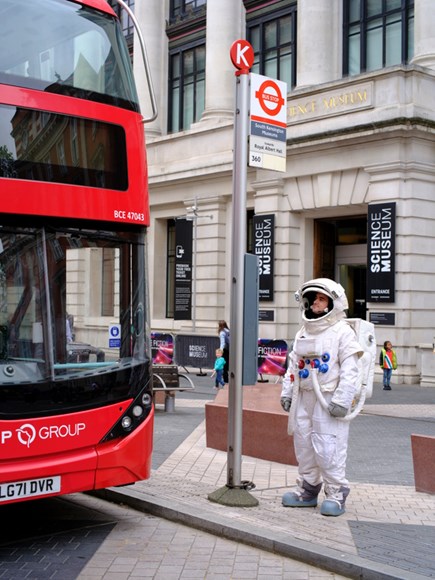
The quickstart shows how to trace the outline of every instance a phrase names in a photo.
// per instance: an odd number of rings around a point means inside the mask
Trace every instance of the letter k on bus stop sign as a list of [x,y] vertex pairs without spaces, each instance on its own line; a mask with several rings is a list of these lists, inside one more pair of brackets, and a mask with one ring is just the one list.
[[243,39],[239,39],[232,44],[230,51],[230,57],[233,64],[240,71],[235,74],[248,74],[251,67],[252,67],[254,60],[254,52],[253,48],[249,42]]

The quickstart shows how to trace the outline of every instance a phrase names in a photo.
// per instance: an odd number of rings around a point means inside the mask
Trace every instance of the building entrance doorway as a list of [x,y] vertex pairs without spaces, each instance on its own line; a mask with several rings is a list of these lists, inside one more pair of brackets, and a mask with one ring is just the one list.
[[358,245],[337,246],[335,253],[336,258],[335,263],[335,280],[341,284],[345,289],[349,304],[348,316],[351,318],[359,318],[366,319],[366,276],[367,270],[366,261],[367,249],[366,244],[356,244]]
[[363,216],[321,220],[314,220],[314,278],[323,277],[332,278],[343,286],[346,292],[349,304],[348,317],[366,319],[366,286],[367,264],[367,218]]

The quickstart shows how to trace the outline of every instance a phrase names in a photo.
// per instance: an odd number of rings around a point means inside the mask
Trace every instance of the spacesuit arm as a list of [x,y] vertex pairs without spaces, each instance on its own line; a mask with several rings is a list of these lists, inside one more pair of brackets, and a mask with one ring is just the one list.
[[343,360],[340,366],[339,381],[338,385],[333,395],[331,402],[347,409],[351,407],[352,402],[358,389],[359,374],[358,361],[359,356],[356,352]]
[[289,356],[289,364],[286,372],[283,378],[281,398],[287,398],[291,399],[292,395],[294,379],[295,370],[296,368],[295,364],[296,356],[294,352],[292,351]]

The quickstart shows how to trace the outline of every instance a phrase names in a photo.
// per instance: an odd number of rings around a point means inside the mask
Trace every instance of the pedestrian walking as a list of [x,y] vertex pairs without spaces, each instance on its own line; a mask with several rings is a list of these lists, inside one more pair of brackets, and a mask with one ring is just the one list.
[[223,388],[225,384],[223,377],[223,372],[225,365],[226,361],[223,357],[223,352],[220,348],[216,350],[216,358],[213,371],[210,377],[215,377],[215,384],[214,388],[216,389]]
[[227,324],[225,320],[220,320],[218,324],[218,331],[220,343],[220,348],[223,353],[223,357],[225,360],[225,365],[223,371],[223,379],[226,384],[229,382],[229,378],[228,374],[229,370],[229,358],[230,336],[230,331]]

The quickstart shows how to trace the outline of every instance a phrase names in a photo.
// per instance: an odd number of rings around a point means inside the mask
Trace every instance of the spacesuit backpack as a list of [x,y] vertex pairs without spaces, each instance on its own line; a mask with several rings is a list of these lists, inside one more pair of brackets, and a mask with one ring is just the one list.
[[356,334],[356,339],[361,346],[364,353],[359,359],[360,379],[360,392],[365,387],[365,399],[372,397],[376,357],[376,343],[373,323],[367,321],[359,318],[350,318],[345,320],[354,330]]

